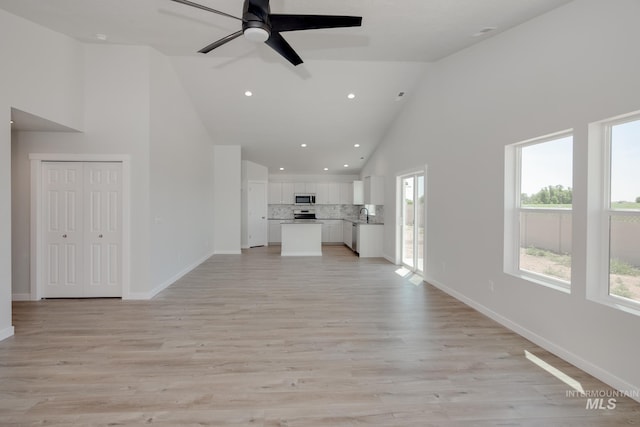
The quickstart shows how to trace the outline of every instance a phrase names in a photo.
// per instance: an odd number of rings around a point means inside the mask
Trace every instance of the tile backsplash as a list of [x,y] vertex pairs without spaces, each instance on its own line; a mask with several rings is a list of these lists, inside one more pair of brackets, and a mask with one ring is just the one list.
[[[312,207],[315,209],[317,219],[350,219],[352,220],[360,218],[364,219],[364,212],[362,216],[359,215],[361,209],[365,207],[369,209],[371,222],[381,223],[384,222],[384,212],[383,205],[320,205],[316,205]],[[305,209],[306,207],[291,205],[270,204],[268,207],[268,215],[269,219],[293,219],[293,211],[297,209]]]

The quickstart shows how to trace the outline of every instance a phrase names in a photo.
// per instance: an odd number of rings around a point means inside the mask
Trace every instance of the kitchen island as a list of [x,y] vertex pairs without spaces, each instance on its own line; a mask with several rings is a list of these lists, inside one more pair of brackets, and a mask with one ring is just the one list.
[[281,223],[282,236],[281,251],[281,256],[322,256],[322,222],[318,222],[314,220],[295,220],[291,221],[285,221]]

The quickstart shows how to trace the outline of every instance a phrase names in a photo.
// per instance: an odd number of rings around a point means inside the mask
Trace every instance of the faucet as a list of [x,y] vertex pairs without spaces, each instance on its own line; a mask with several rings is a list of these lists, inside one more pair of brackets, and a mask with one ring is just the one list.
[[369,223],[369,212],[367,208],[365,207],[364,207],[360,209],[360,214],[362,214],[363,209],[366,213],[366,222]]

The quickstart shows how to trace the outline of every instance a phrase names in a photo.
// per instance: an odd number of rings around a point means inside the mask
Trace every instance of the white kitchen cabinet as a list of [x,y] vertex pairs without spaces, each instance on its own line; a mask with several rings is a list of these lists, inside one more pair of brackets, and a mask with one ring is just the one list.
[[309,183],[305,183],[305,191],[306,193],[315,194],[317,193],[317,184],[308,182]]
[[384,205],[384,177],[378,176],[368,176],[364,178],[364,204],[375,205]]
[[342,236],[342,220],[322,220],[323,224],[322,231],[322,243],[341,243],[343,239]]
[[364,203],[364,185],[363,181],[355,180],[357,181],[353,181],[353,204],[356,205],[363,205]]
[[329,194],[328,183],[324,182],[321,182],[316,184],[316,204],[320,205],[324,205],[328,204]]
[[276,182],[269,182],[268,187],[268,204],[282,204],[282,183]]
[[292,183],[283,182],[282,185],[282,189],[281,204],[288,204],[286,205],[294,204],[295,201],[294,196],[294,184]]
[[349,182],[345,182],[343,183],[339,183],[339,193],[340,191],[339,200],[339,204],[348,205],[353,204],[353,184]]
[[281,224],[282,220],[270,220],[268,221],[269,227],[269,231],[268,242],[271,243],[281,243],[282,239],[281,238]]
[[384,226],[379,224],[358,224],[358,239],[357,246],[359,255],[361,258],[372,257],[383,257],[383,240]]
[[342,231],[343,243],[350,248],[352,248],[352,239],[353,227],[353,223],[350,221],[343,220],[342,223],[343,233]]
[[304,182],[297,182],[295,183],[294,184],[294,193],[298,194],[306,193],[306,186]]
[[294,204],[294,200],[293,196],[294,192],[294,187],[293,183],[279,182],[270,182],[269,185],[268,204]]
[[328,195],[327,204],[335,205],[340,203],[340,190],[339,183],[335,182],[331,182],[329,183],[328,184]]

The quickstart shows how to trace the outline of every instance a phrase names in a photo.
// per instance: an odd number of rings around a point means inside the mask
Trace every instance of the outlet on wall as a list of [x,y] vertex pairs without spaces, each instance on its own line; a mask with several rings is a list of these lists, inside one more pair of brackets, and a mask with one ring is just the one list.
[[489,288],[491,292],[494,292],[494,282],[491,280],[488,281],[489,285]]

